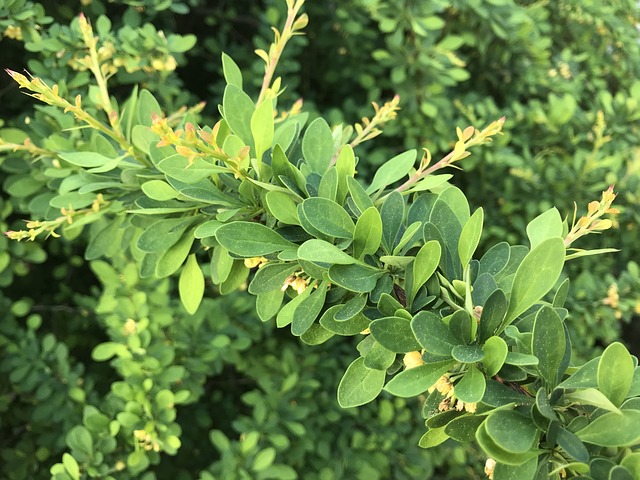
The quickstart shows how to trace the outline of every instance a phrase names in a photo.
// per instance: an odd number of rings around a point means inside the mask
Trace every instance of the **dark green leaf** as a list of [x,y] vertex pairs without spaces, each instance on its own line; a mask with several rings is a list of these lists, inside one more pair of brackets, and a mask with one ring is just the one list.
[[377,281],[384,272],[379,271],[359,265],[334,265],[330,267],[328,272],[331,282],[349,291],[361,293],[368,293],[374,289]]
[[401,317],[387,317],[372,321],[369,327],[372,335],[374,339],[387,349],[397,353],[404,353],[419,350],[420,346],[415,337],[411,328],[411,322]]
[[624,447],[636,445],[640,440],[640,411],[636,410],[622,410],[621,414],[614,412],[605,413],[594,420],[581,430],[574,433],[584,442],[605,447]]
[[466,403],[476,403],[481,401],[484,395],[486,387],[486,383],[484,375],[478,368],[473,365],[471,365],[460,381],[455,384],[455,393],[456,397]]
[[301,207],[307,220],[314,228],[328,236],[340,238],[352,239],[355,226],[347,211],[336,203],[325,198],[313,197],[304,200]]
[[415,316],[411,322],[411,327],[417,340],[426,351],[433,354],[444,355],[450,355],[453,348],[458,342],[442,319],[432,312],[424,311],[420,311]]
[[390,394],[402,397],[409,397],[418,395],[424,392],[430,387],[436,383],[438,379],[450,369],[456,362],[450,360],[424,364],[404,371],[398,374],[388,382],[385,388]]
[[543,378],[551,387],[555,387],[562,372],[559,371],[565,352],[566,345],[564,329],[561,319],[552,307],[544,306],[536,313],[533,331],[531,348],[533,354],[539,359],[538,370]]
[[246,257],[257,257],[281,251],[287,248],[295,247],[295,244],[288,241],[283,238],[276,232],[262,224],[251,222],[238,221],[220,226],[216,232],[216,238],[221,245],[234,254]]

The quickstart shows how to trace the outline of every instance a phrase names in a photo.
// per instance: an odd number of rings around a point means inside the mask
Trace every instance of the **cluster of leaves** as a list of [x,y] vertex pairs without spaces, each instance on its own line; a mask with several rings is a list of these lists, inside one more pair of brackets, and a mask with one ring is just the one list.
[[[581,367],[571,365],[571,340],[565,323],[568,282],[562,282],[551,300],[544,300],[558,282],[566,259],[598,252],[566,250],[578,236],[608,228],[611,223],[598,217],[611,211],[612,190],[590,204],[586,215],[569,226],[556,209],[547,210],[526,225],[529,246],[499,242],[474,259],[483,232],[484,210],[472,212],[463,192],[447,183],[452,176],[433,173],[469,155],[468,149],[487,142],[502,130],[503,119],[482,130],[460,129],[449,153],[433,164],[430,152],[405,151],[385,162],[365,186],[354,177],[360,163],[353,149],[379,132],[376,127],[396,116],[397,99],[377,108],[374,116],[357,127],[333,127],[320,117],[311,122],[298,105],[279,111],[281,80],[272,76],[286,42],[308,22],[299,12],[302,2],[287,1],[288,18],[271,47],[259,52],[266,71],[256,102],[246,93],[242,72],[229,56],[222,56],[226,85],[220,109],[223,118],[211,127],[200,127],[197,108],[166,116],[150,91],[136,89],[122,105],[107,91],[108,58],[100,57],[90,24],[81,17],[77,23],[97,86],[85,97],[69,101],[59,86],[12,72],[13,79],[47,105],[32,122],[35,136],[11,128],[2,131],[2,149],[12,153],[2,164],[9,173],[4,189],[35,217],[24,230],[8,232],[9,238],[32,240],[42,234],[75,239],[86,231],[89,241],[85,256],[107,289],[95,311],[105,314],[104,325],[111,340],[92,351],[94,360],[111,362],[124,382],[114,382],[104,403],[85,402],[82,422],[65,439],[72,453],[51,469],[55,478],[137,475],[160,460],[159,451],[176,454],[181,434],[174,405],[197,400],[210,366],[202,357],[220,361],[229,337],[217,330],[214,302],[204,298],[208,280],[223,294],[247,287],[256,297],[257,314],[314,346],[335,337],[364,335],[357,347],[360,356],[347,369],[338,388],[338,400],[343,407],[362,406],[385,391],[397,397],[421,397],[427,429],[419,444],[431,448],[450,438],[463,442],[474,440],[496,462],[493,478],[532,478],[567,475],[598,479],[640,475],[637,456],[640,384],[636,359],[618,342]],[[259,434],[247,435],[234,450],[225,435],[215,430],[211,439],[228,461],[211,467],[211,476],[244,469],[265,478],[295,476],[291,468],[274,462],[277,450],[287,448],[281,436],[258,448]],[[178,291],[185,310],[177,321],[170,315],[167,278],[179,272]],[[214,338],[202,338],[202,349],[189,350],[203,333],[206,315]],[[180,369],[192,354],[201,371]],[[282,394],[299,380],[294,376],[283,381]],[[303,436],[293,417],[285,427]],[[244,401],[258,409],[259,400],[248,395]],[[181,346],[178,339],[188,331],[188,340]],[[28,163],[37,157],[36,170]]]

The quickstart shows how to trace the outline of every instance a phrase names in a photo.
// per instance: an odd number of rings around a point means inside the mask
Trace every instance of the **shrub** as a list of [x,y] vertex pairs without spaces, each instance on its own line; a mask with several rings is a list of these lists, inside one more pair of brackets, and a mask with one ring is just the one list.
[[[375,108],[374,116],[358,125],[331,127],[321,116],[310,122],[298,104],[282,109],[281,80],[272,77],[284,44],[307,24],[306,15],[296,16],[303,2],[288,1],[287,23],[272,45],[259,53],[266,71],[256,102],[245,92],[245,77],[229,55],[222,58],[226,84],[220,110],[223,118],[212,127],[199,127],[201,106],[165,115],[151,91],[135,87],[124,103],[109,93],[106,80],[122,66],[99,50],[113,40],[106,17],[96,22],[99,38],[83,15],[70,28],[79,55],[68,61],[93,73],[96,86],[85,75],[72,101],[63,68],[58,84],[12,72],[11,77],[46,105],[29,121],[30,133],[5,128],[2,149],[13,153],[2,161],[10,207],[38,218],[7,234],[15,240],[58,235],[87,247],[84,254],[101,285],[101,296],[64,290],[50,301],[70,300],[80,307],[63,332],[77,359],[60,343],[27,297],[9,307],[16,318],[27,317],[26,326],[10,318],[3,327],[3,369],[10,372],[11,390],[3,393],[8,405],[19,395],[12,422],[2,427],[17,433],[29,417],[42,432],[39,441],[28,435],[18,448],[5,450],[6,473],[17,479],[40,473],[40,464],[61,450],[61,436],[51,436],[50,424],[60,425],[69,451],[50,469],[54,478],[106,477],[117,478],[190,475],[201,470],[201,477],[334,478],[349,476],[406,478],[431,472],[441,457],[416,455],[408,443],[419,430],[405,397],[419,397],[427,427],[419,445],[433,448],[450,438],[464,443],[476,439],[484,454],[497,460],[494,478],[573,475],[594,478],[637,474],[638,406],[637,360],[618,342],[580,367],[571,364],[571,338],[565,322],[568,281],[559,281],[565,260],[601,252],[571,248],[578,238],[610,228],[614,194],[611,187],[589,205],[585,215],[568,222],[552,207],[525,225],[529,247],[498,242],[473,259],[483,230],[484,210],[471,211],[463,191],[449,184],[450,174],[434,173],[467,157],[470,149],[487,143],[502,130],[503,118],[482,129],[458,129],[451,151],[432,163],[430,152],[403,151],[379,167],[365,187],[354,178],[361,165],[353,150],[379,133],[379,128],[396,116],[397,98]],[[241,296],[207,299],[205,274],[222,296],[246,288],[256,296],[255,312],[265,322],[272,319],[312,346],[326,343],[327,361],[288,341],[247,315],[255,306]],[[348,366],[337,390],[342,407],[361,406],[382,395],[377,408],[339,415],[328,392],[354,343],[332,341],[333,336],[360,336],[356,347],[360,356]],[[331,462],[331,439],[306,436],[309,430],[339,420],[359,430],[339,434],[345,462]],[[226,426],[225,415],[213,416],[203,399],[208,393],[222,412],[235,410],[225,391],[250,408]],[[60,264],[49,276],[58,281],[74,267],[71,243],[58,249]],[[211,465],[199,434],[212,428],[210,436],[221,457]],[[192,460],[169,462],[161,454],[175,455],[184,441],[193,448]],[[117,376],[87,361],[86,338],[94,361],[110,361]],[[463,458],[453,458],[450,471],[464,478]],[[391,461],[376,450],[389,451],[395,438],[399,461]],[[326,414],[315,422],[309,411],[324,405]],[[382,425],[366,430],[361,425],[376,415]],[[243,432],[239,442],[228,439],[231,431]],[[184,405],[185,420],[177,421],[178,405]],[[44,254],[34,253],[31,262],[44,261]],[[4,245],[28,260],[21,248]],[[163,96],[164,84],[149,84]],[[450,79],[463,74],[447,68]],[[17,259],[9,270],[21,273]],[[167,96],[179,103],[175,88]],[[321,391],[317,378],[329,383]],[[490,231],[499,238],[502,226]]]

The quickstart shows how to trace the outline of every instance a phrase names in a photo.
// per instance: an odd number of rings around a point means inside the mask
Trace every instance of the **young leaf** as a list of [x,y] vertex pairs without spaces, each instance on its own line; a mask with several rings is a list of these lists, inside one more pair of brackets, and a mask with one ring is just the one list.
[[390,254],[394,249],[396,245],[396,239],[403,221],[405,207],[402,195],[398,192],[394,191],[386,199],[381,208],[380,212],[383,230],[383,244],[386,251]]
[[249,96],[245,93],[236,85],[231,84],[226,86],[223,96],[223,107],[222,109],[224,118],[234,134],[240,138],[246,145],[252,145],[251,120],[255,109],[255,105]]
[[230,85],[234,85],[240,89],[243,87],[243,82],[242,75],[241,71],[233,59],[228,55],[222,52],[222,60],[223,72],[225,79],[226,83]]
[[348,178],[353,178],[355,173],[355,156],[352,147],[349,145],[344,145],[340,150],[336,164],[336,169],[338,173],[338,183],[336,196],[336,200],[339,204],[343,204],[349,190],[348,185]]
[[532,250],[545,240],[555,237],[563,237],[563,222],[559,212],[556,208],[552,208],[534,218],[527,226],[526,229],[527,235],[530,241]]
[[362,213],[367,209],[373,206],[373,202],[362,186],[355,178],[351,177],[347,177],[347,182],[348,190],[353,201],[359,212],[356,213]]
[[187,312],[193,315],[198,309],[203,297],[205,285],[204,276],[197,261],[195,254],[191,254],[188,258],[186,263],[180,275],[179,282],[179,294],[181,301]]
[[412,302],[419,290],[434,273],[439,265],[441,253],[441,247],[438,241],[433,240],[424,244],[417,253],[412,267],[413,273],[413,280],[409,303],[413,303]]
[[297,214],[297,205],[290,195],[286,193],[278,191],[270,191],[266,193],[265,199],[269,210],[280,222],[291,225],[299,225],[300,223]]
[[221,245],[234,254],[244,257],[257,257],[284,250],[295,246],[296,245],[286,240],[277,233],[264,225],[254,222],[237,221],[223,225],[216,230],[216,238]]
[[370,369],[364,366],[364,358],[358,358],[348,367],[338,387],[337,397],[339,405],[343,408],[356,407],[368,403],[376,398],[383,388],[386,372],[381,370]]
[[325,119],[317,118],[307,128],[303,137],[302,146],[303,157],[313,172],[317,172],[322,175],[326,172],[330,165],[333,154],[333,138],[331,130]]
[[274,135],[274,127],[273,104],[272,99],[266,99],[256,108],[251,117],[250,126],[254,143],[258,164],[260,164],[264,153],[272,146]]
[[564,264],[565,248],[562,238],[554,237],[543,241],[527,254],[523,261],[519,265],[514,278],[509,305],[504,324],[509,325],[515,318],[537,302],[554,286],[561,273]]
[[483,212],[482,208],[478,208],[464,225],[458,244],[458,253],[463,269],[465,268],[471,259],[479,243],[483,226]]
[[370,207],[362,213],[356,224],[353,236],[354,241],[353,246],[353,256],[361,260],[363,256],[368,254],[373,255],[379,248],[382,238],[382,223],[380,214],[375,207]]
[[409,150],[394,157],[382,165],[376,172],[370,186],[366,189],[367,193],[372,194],[401,179],[409,173],[415,162],[417,155],[416,150]]
[[627,396],[633,380],[634,374],[634,365],[633,358],[624,345],[619,342],[614,342],[606,348],[601,357],[597,372],[597,377],[598,387],[601,392],[608,397],[613,404],[619,407]]

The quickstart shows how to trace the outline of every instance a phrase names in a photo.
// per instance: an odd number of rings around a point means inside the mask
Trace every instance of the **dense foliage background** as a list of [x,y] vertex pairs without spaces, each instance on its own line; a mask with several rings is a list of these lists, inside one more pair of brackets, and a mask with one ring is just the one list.
[[[429,453],[416,446],[421,430],[418,402],[387,398],[356,409],[339,409],[334,393],[342,372],[352,358],[353,340],[334,339],[322,346],[310,347],[254,317],[252,299],[239,293],[223,297],[212,291],[196,315],[188,315],[178,303],[175,280],[139,279],[135,266],[116,250],[108,251],[109,262],[87,258],[81,239],[71,245],[62,239],[16,243],[0,237],[0,375],[7,380],[0,383],[0,477],[15,479],[49,478],[49,469],[68,448],[108,467],[116,478],[433,478],[481,478],[484,458],[451,442]],[[463,189],[473,206],[483,206],[491,228],[484,232],[487,245],[498,239],[521,240],[528,220],[554,205],[571,218],[574,200],[583,203],[594,198],[611,183],[617,185],[620,228],[596,240],[598,246],[620,247],[621,253],[572,261],[566,273],[573,279],[567,306],[576,356],[586,358],[620,336],[634,354],[640,353],[635,323],[640,315],[639,231],[640,144],[640,11],[635,1],[388,0],[309,1],[305,8],[311,20],[306,34],[288,49],[279,71],[287,80],[282,102],[300,99],[337,123],[353,123],[371,112],[369,103],[400,95],[402,111],[377,142],[361,147],[359,171],[372,174],[378,164],[409,147],[428,146],[436,158],[450,149],[454,126],[482,125],[506,115],[505,134],[494,147],[475,151],[451,180]],[[102,37],[111,35],[113,65],[119,69],[111,80],[112,92],[124,100],[135,83],[153,92],[168,112],[206,100],[200,123],[210,124],[222,95],[221,51],[230,54],[244,71],[245,80],[259,92],[263,66],[252,50],[268,46],[269,26],[282,21],[285,9],[282,1],[184,2],[157,0],[64,3],[0,0],[2,65],[17,71],[24,69],[68,91],[67,97],[98,95],[89,86],[90,74],[79,65],[83,50],[76,15],[84,11]],[[18,229],[49,200],[39,194],[45,180],[33,173],[24,153],[1,146],[0,230]],[[125,425],[140,408],[157,411],[176,442],[175,456],[158,455],[152,464],[129,465],[136,473],[127,473],[120,462],[135,444],[113,444],[107,414]],[[24,140],[15,129],[30,124],[41,138],[63,142],[52,134],[66,127],[62,118],[53,124],[31,98],[21,95],[7,77],[0,85],[2,137]],[[126,361],[105,362],[93,347],[104,342],[144,348],[144,353]],[[88,430],[105,438],[100,451],[83,452],[83,436]],[[181,392],[144,396],[151,389],[143,377],[164,388],[179,382]]]

